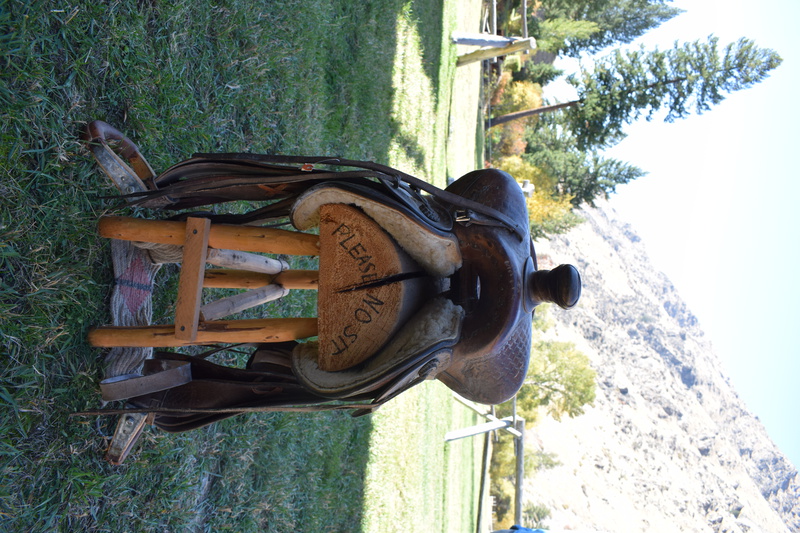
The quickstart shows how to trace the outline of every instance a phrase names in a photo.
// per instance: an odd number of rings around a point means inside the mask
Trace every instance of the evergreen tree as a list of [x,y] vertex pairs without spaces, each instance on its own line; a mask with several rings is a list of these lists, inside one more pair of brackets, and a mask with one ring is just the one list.
[[534,166],[540,169],[553,180],[553,193],[559,196],[571,197],[572,206],[577,207],[584,203],[594,206],[594,200],[599,197],[607,197],[615,191],[617,185],[624,184],[647,174],[639,168],[615,159],[602,157],[595,150],[580,150],[577,138],[551,118],[541,122],[539,128],[529,131],[524,159]]
[[641,49],[627,52],[618,51],[605,61],[597,63],[592,73],[584,72],[570,81],[578,90],[580,104],[566,110],[566,119],[582,148],[589,145],[604,146],[614,144],[624,137],[623,126],[643,116],[648,120],[663,107],[666,111],[665,121],[670,122],[695,112],[699,114],[724,100],[726,93],[747,88],[759,82],[781,63],[781,58],[772,50],[758,48],[753,41],[743,38],[726,46],[721,55],[718,49],[718,39],[712,36],[705,42],[698,41],[674,46],[671,50],[647,52]]
[[564,74],[563,70],[559,69],[548,63],[536,63],[529,61],[518,70],[512,73],[512,79],[514,82],[529,81],[543,86],[560,77]]
[[[545,0],[542,3],[547,17],[566,17],[574,20],[591,22],[597,25],[598,30],[589,35],[572,38],[564,49],[565,54],[575,57],[582,53],[596,53],[614,44],[629,43],[645,33],[681,13],[681,9],[669,6],[666,0]],[[548,9],[548,5],[552,5],[553,13]]]
[[599,25],[593,22],[587,21],[576,21],[571,19],[559,17],[538,22],[535,26],[536,43],[537,49],[546,52],[557,53],[566,48],[570,42],[580,42],[589,39],[600,31]]
[[[616,43],[627,43],[678,14],[682,10],[665,5],[665,0],[542,0],[537,5],[537,10],[532,12],[528,22],[529,35],[536,39],[537,50],[554,54],[564,53],[576,57],[582,53],[595,53]],[[530,61],[514,74],[515,81],[525,80],[545,84],[560,76],[562,72],[548,63],[536,63]],[[511,33],[520,33],[519,21],[511,20],[508,29]]]
[[564,122],[574,135],[579,149],[613,145],[624,137],[623,126],[643,116],[649,120],[659,109],[666,108],[666,122],[687,116],[693,111],[701,113],[724,99],[724,94],[749,87],[762,80],[783,61],[773,50],[758,48],[752,40],[743,38],[726,46],[720,55],[718,48],[718,39],[712,36],[705,42],[697,41],[680,45],[676,43],[672,50],[647,52],[642,49],[624,52],[618,51],[607,58],[596,62],[592,70],[584,70],[569,80],[578,90],[578,100],[513,113],[486,121],[488,127],[525,117],[564,109]]

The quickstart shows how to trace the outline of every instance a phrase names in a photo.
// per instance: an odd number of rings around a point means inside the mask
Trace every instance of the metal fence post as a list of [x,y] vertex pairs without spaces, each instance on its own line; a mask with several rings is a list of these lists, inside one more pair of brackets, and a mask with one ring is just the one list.
[[515,524],[522,524],[522,508],[523,496],[524,474],[524,440],[525,420],[518,417],[516,422],[515,429],[519,432],[519,436],[515,438],[516,463],[515,504]]

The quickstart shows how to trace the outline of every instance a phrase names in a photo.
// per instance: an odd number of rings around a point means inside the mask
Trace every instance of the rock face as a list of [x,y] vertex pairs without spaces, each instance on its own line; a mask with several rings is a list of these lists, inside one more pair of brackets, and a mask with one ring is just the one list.
[[530,431],[525,445],[554,455],[562,465],[530,475],[525,486],[525,501],[546,506],[552,514],[545,522],[554,530],[629,532],[641,531],[776,532],[800,531],[800,479],[796,469],[772,442],[758,419],[749,413],[733,389],[708,340],[668,279],[650,265],[642,242],[629,226],[618,221],[608,205],[583,212],[586,222],[564,236],[536,245],[542,269],[568,261],[580,269],[584,285],[580,305],[571,311],[550,310],[557,323],[548,333],[559,340],[573,342],[590,358],[597,373],[597,400],[578,419],[543,420]]

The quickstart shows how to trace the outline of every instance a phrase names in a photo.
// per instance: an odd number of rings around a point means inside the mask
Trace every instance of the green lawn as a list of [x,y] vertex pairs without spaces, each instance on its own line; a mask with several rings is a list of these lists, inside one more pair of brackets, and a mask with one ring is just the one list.
[[[240,151],[341,156],[393,164],[443,186],[448,165],[446,153],[456,55],[448,40],[465,4],[456,0],[294,1],[147,2],[122,0],[108,3],[5,0],[0,7],[0,427],[0,529],[11,531],[360,531],[465,531],[474,520],[479,460],[474,441],[444,445],[443,432],[475,420],[464,408],[454,406],[446,389],[433,382],[411,391],[372,416],[352,420],[346,413],[246,415],[179,436],[148,429],[125,466],[112,467],[101,459],[115,421],[111,418],[70,418],[70,412],[97,407],[101,353],[85,343],[88,328],[109,322],[108,307],[112,277],[108,244],[94,234],[98,216],[116,209],[112,188],[77,139],[81,126],[92,119],[105,119],[135,140],[157,171],[198,151]],[[271,317],[315,309],[312,298],[298,294],[267,309]],[[165,268],[160,292],[168,296],[174,287]]]
[[430,531],[463,532],[475,531],[483,438],[467,438],[443,444],[444,435],[448,430],[475,425],[478,421],[476,415],[452,400],[452,393],[438,382],[424,384],[392,402],[375,415],[374,428],[371,435],[370,457],[367,472],[364,525],[363,531],[425,532]]

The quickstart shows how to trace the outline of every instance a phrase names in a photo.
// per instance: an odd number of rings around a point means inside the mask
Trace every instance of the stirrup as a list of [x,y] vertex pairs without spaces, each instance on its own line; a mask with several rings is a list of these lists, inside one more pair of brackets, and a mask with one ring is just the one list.
[[129,195],[157,189],[154,182],[155,172],[138,149],[137,145],[122,133],[107,123],[98,120],[88,124],[81,137],[89,146],[96,160],[103,170],[109,177],[122,195]]

